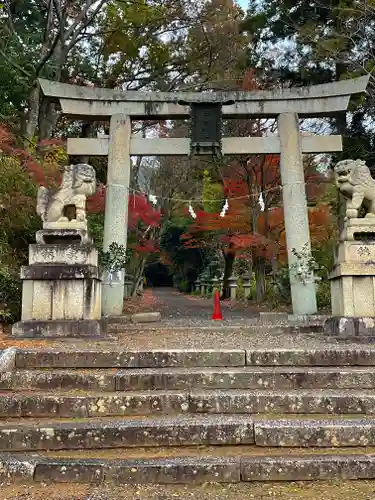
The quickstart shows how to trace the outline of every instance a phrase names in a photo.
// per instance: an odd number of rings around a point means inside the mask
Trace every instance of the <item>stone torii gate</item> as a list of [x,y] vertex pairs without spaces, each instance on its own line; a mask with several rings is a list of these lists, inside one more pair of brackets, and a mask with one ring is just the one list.
[[[76,119],[95,120],[110,119],[110,136],[103,138],[68,138],[68,154],[85,156],[108,155],[108,164],[104,237],[104,250],[113,242],[126,246],[127,238],[128,199],[131,163],[131,156],[190,155],[190,138],[160,138],[144,139],[131,135],[131,120],[188,119],[191,115],[191,108],[183,103],[223,103],[222,114],[224,118],[278,118],[278,137],[222,138],[222,154],[280,154],[280,166],[293,312],[297,314],[313,314],[317,312],[315,285],[314,278],[302,281],[296,274],[297,258],[293,251],[300,252],[305,248],[311,251],[302,153],[342,152],[342,140],[340,135],[316,136],[301,136],[299,129],[299,118],[328,117],[347,110],[351,95],[364,92],[368,82],[368,76],[354,79],[302,88],[282,89],[274,91],[234,92],[149,92],[131,91],[121,92],[117,90],[77,86],[40,79],[40,84],[44,96],[59,101],[63,115]],[[113,281],[103,280],[102,312],[106,315],[118,315],[122,314],[124,286],[124,271]]]

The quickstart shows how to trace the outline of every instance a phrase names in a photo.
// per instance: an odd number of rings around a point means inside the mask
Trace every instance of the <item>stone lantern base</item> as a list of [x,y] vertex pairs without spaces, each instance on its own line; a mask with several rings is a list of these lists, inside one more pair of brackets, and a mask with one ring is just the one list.
[[13,325],[12,332],[13,337],[76,337],[91,336],[96,337],[102,335],[101,316],[101,282],[98,265],[98,255],[86,230],[78,229],[45,229],[37,233],[37,243],[29,246],[29,265],[21,268],[21,278],[23,282],[22,305],[22,316],[21,321]]

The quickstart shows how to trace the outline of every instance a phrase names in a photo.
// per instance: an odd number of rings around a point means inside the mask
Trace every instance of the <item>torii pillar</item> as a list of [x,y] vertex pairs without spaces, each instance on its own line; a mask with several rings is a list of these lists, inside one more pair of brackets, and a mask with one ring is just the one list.
[[[113,241],[126,248],[127,244],[128,209],[130,176],[131,168],[130,146],[131,128],[131,120],[129,116],[121,114],[111,115],[110,124],[110,137],[109,144],[105,212],[103,248],[107,252]],[[109,316],[121,314],[123,309],[125,269],[114,273],[104,273],[102,284],[102,310],[104,314]]]
[[305,248],[309,257],[311,253],[311,248],[306,191],[302,153],[301,138],[299,127],[298,114],[291,112],[285,112],[278,115],[278,129],[280,141],[280,168],[287,249],[293,313],[298,314],[313,314],[317,312],[316,290],[313,272],[303,282],[297,275],[298,260],[293,250],[300,252]]

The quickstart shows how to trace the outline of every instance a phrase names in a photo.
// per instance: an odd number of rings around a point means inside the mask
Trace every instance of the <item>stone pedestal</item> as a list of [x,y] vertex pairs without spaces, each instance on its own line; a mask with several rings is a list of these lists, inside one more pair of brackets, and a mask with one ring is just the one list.
[[244,296],[245,299],[251,299],[251,293],[252,277],[250,273],[245,273],[242,277],[243,280]]
[[235,276],[231,276],[228,281],[229,282],[230,294],[230,299],[232,300],[236,300],[237,292],[237,277]]
[[372,217],[361,219],[350,219],[346,222],[339,241],[335,257],[335,267],[330,275],[332,308],[332,318],[326,322],[325,329],[327,333],[340,336],[371,335],[375,333],[374,325],[375,311],[375,222]]
[[12,334],[17,337],[66,337],[97,336],[101,335],[101,282],[98,264],[98,255],[86,230],[80,229],[57,229],[49,228],[38,232],[36,238],[37,243],[29,246],[29,265],[21,268],[21,279],[23,280],[22,317],[20,322],[13,325]]

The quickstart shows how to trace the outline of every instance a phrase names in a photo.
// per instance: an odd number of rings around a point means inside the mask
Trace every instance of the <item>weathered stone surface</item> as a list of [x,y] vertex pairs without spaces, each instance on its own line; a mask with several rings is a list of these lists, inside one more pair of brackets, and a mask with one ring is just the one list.
[[161,313],[159,312],[150,312],[148,313],[138,313],[131,315],[131,319],[130,317],[132,323],[149,323],[160,322],[161,320]]
[[272,326],[277,325],[282,325],[280,326],[291,324],[297,326],[321,326],[327,318],[328,316],[321,315],[315,314],[289,314],[285,312],[270,312],[260,312],[258,322],[263,325],[268,325]]
[[55,416],[80,418],[84,417],[138,415],[185,413],[189,410],[189,398],[187,393],[170,391],[165,392],[153,391],[144,391],[139,393],[111,393],[79,395],[58,393],[54,394],[7,394],[0,397],[0,417],[48,417]]
[[106,468],[106,480],[119,484],[145,484],[149,483],[158,484],[200,484],[208,482],[227,483],[234,483],[240,481],[240,459],[216,458],[205,458],[187,457],[185,458],[157,459],[153,460],[141,460],[132,462],[126,461],[113,464],[110,468]]
[[189,407],[189,398],[187,393],[180,393],[172,391],[164,392],[150,391],[152,392],[143,391],[145,392],[137,393],[116,394],[112,396],[104,396],[93,398],[87,398],[88,416],[142,415],[157,414],[162,412],[163,414],[178,413],[183,413],[188,411]]
[[20,390],[33,389],[70,389],[91,390],[114,391],[115,385],[115,373],[108,371],[101,371],[87,372],[75,370],[44,371],[32,370],[26,370],[22,371],[16,371],[5,376],[0,379],[0,388],[5,389],[16,389]]
[[33,481],[35,467],[38,459],[35,457],[19,455],[15,456],[8,453],[0,453],[0,483],[28,483]]
[[250,350],[246,351],[246,361],[248,365],[265,366],[347,366],[375,366],[375,348],[366,347],[362,349],[358,348],[354,348],[347,349],[339,347],[336,349],[311,349],[307,350],[298,348],[292,349]]
[[332,317],[327,320],[324,325],[324,333],[325,333],[333,337],[348,338],[355,337],[370,336],[375,337],[375,317]]
[[71,337],[96,337],[101,338],[104,334],[101,322],[97,320],[80,319],[82,320],[34,320],[22,321],[15,323],[12,327],[12,337],[19,338],[48,338]]
[[232,483],[240,481],[240,459],[212,458],[188,458],[181,458],[128,461],[120,460],[110,460],[106,461],[95,459],[46,459],[38,461],[35,471],[35,482],[71,482],[100,484],[103,480],[117,484],[199,484],[207,482]]
[[302,145],[298,115],[292,108],[287,112],[280,113],[278,117],[278,132],[280,140],[280,172],[284,210],[285,228],[287,236],[287,249],[293,314],[315,314],[317,310],[316,293],[313,272],[305,268],[305,279],[301,280],[296,274],[295,266],[301,266],[297,258],[298,253],[305,249],[306,254],[311,255],[311,249],[307,205],[306,192],[303,180],[304,180],[302,152]]
[[315,413],[322,414],[375,414],[375,392],[366,393],[362,390],[356,391],[351,390],[335,391],[331,390],[311,391],[306,390],[292,391],[262,391],[224,390],[222,391],[207,391],[201,392],[193,391],[190,396],[190,412],[235,414],[242,413],[276,413],[311,414]]
[[60,264],[75,265],[89,265],[98,266],[98,251],[90,244],[82,245],[78,245],[75,243],[63,245],[57,243],[55,244],[44,244],[31,244],[29,247],[29,265],[42,265],[51,264],[56,265]]
[[104,466],[103,461],[93,459],[75,460],[48,460],[47,459],[38,461],[35,468],[35,474],[34,481],[39,482],[48,483],[52,482],[63,483],[83,483],[100,484],[104,479]]
[[44,417],[58,415],[58,397],[52,397],[48,398],[42,396],[34,395],[19,397],[16,395],[9,395],[8,394],[0,396],[0,417],[4,418],[7,417],[23,417],[27,416]]
[[320,456],[314,455],[309,457],[299,456],[291,456],[259,457],[243,458],[241,465],[241,477],[242,481],[302,481],[317,480],[340,479],[373,479],[375,476],[375,456],[367,455]]
[[110,420],[98,420],[93,419],[83,422],[49,423],[42,425],[20,425],[4,424],[0,425],[0,451],[6,451],[85,449],[95,449],[142,446],[179,446],[208,444],[213,445],[219,445],[250,444],[254,443],[253,421],[247,417],[205,417],[187,416],[174,418],[163,418],[159,420],[144,419]]
[[153,369],[129,370],[118,370],[116,384],[116,390],[187,389],[185,388],[204,389],[272,389],[347,388],[373,388],[375,384],[375,371],[369,368],[321,367],[304,368],[300,367],[248,367],[240,368],[206,368],[176,369],[170,368],[161,370]]
[[44,265],[34,265],[21,267],[21,280],[77,280],[94,278],[96,279],[100,279],[100,274],[98,266],[88,265],[53,265],[48,264]]
[[17,368],[113,368],[117,367],[132,368],[184,367],[215,366],[245,366],[245,350],[187,350],[183,349],[171,350],[136,351],[81,350],[73,351],[62,351],[56,350],[17,350],[16,363]]
[[0,352],[0,378],[3,373],[11,372],[15,369],[16,359],[16,349],[14,348],[8,348]]
[[[42,186],[38,189],[37,209],[37,213],[41,216],[43,223],[60,223],[62,228],[76,227],[76,223],[80,229],[83,222],[83,228],[87,228],[86,213],[86,197],[94,194],[96,190],[96,173],[94,168],[87,164],[83,164],[69,165],[65,166],[60,187],[56,190],[50,190]],[[70,222],[64,213],[64,208],[73,204],[76,208],[76,218]]]
[[358,159],[356,160],[350,159],[339,161],[334,168],[335,183],[338,189],[346,199],[346,210],[345,215],[346,219],[355,224],[355,220],[358,218],[361,207],[365,210],[367,223],[375,231],[375,225],[373,219],[375,216],[375,182],[372,177],[370,170],[365,161]]
[[[303,116],[330,115],[347,109],[350,94],[364,91],[368,82],[368,75],[359,78],[310,87],[303,89],[285,89],[275,92],[259,91],[246,94],[231,91],[225,92],[211,93],[209,98],[198,93],[177,92],[173,93],[153,92],[122,92],[106,89],[90,88],[67,84],[41,79],[39,80],[44,96],[59,97],[64,114],[81,115],[107,116],[125,111],[131,115],[146,116],[148,120],[156,116],[170,118],[174,115],[180,117],[189,118],[189,107],[176,104],[181,101],[209,102],[226,101],[235,101],[236,105],[228,105],[224,107],[223,112],[224,116],[240,117],[241,115],[247,117],[251,114],[276,117],[280,112],[293,110]],[[156,106],[149,106],[152,101],[159,104]]]
[[255,441],[257,446],[284,447],[334,447],[371,446],[375,445],[375,420],[358,419],[327,420],[298,419],[294,420],[260,420],[254,422]]
[[98,350],[74,351],[62,351],[55,349],[51,350],[17,350],[16,357],[16,367],[19,368],[104,368],[113,368],[121,366],[121,359],[122,353],[115,351]]
[[368,454],[352,454],[306,455],[242,456],[238,458],[210,457],[201,457],[197,456],[187,457],[131,460],[81,459],[38,458],[2,453],[0,457],[0,481],[9,483],[16,482],[31,482],[34,474],[34,481],[46,483],[54,482],[61,483],[84,483],[99,484],[104,481],[119,484],[195,484],[210,482],[232,483],[242,481],[304,481],[337,479],[350,480],[375,478],[375,456]]
[[66,394],[58,392],[54,394],[7,394],[0,397],[0,417],[49,417],[53,416],[83,418],[81,417],[137,415],[146,415],[162,413],[167,414],[188,412],[189,406],[189,399],[187,393],[171,391],[164,392],[154,391],[145,391],[138,393],[98,393],[83,395]]

